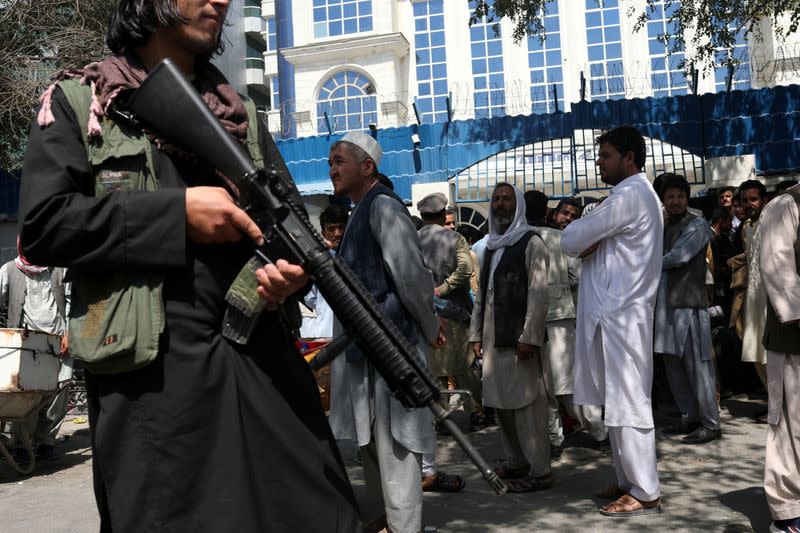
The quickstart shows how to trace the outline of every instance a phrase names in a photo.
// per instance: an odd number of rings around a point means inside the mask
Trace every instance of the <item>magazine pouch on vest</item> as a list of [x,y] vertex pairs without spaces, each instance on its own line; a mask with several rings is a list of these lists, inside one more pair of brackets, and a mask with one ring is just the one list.
[[[70,354],[94,374],[117,374],[137,369],[153,361],[158,354],[160,336],[164,330],[165,316],[162,294],[163,274],[156,272],[137,272],[130,270],[99,272],[85,272],[72,270],[69,274],[72,286],[69,322]],[[95,174],[94,195],[99,196],[124,191],[155,191],[159,186],[153,170],[151,146],[147,137],[130,125],[115,122],[105,117],[101,118],[102,135],[89,139],[88,134],[89,109],[91,102],[90,88],[73,79],[61,81],[58,85],[65,95],[78,121],[89,160]]]

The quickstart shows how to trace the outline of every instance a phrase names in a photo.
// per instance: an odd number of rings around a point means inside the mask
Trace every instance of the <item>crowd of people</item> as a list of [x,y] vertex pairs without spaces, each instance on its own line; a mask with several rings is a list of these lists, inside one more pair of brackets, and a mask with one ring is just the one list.
[[[465,409],[470,415],[470,431],[497,422],[505,462],[495,470],[514,493],[542,490],[552,487],[551,461],[560,459],[565,434],[582,428],[593,437],[595,449],[612,451],[618,479],[595,496],[612,501],[600,510],[607,516],[629,516],[661,511],[652,404],[653,376],[657,360],[681,417],[675,423],[659,429],[663,434],[682,435],[684,444],[699,445],[721,438],[719,398],[746,389],[758,375],[773,395],[764,366],[771,346],[766,325],[770,299],[759,253],[764,247],[759,221],[769,199],[765,186],[755,179],[694,198],[686,177],[671,173],[659,174],[651,185],[644,172],[644,140],[634,128],[620,126],[597,139],[601,179],[614,188],[608,197],[584,208],[578,199],[562,198],[552,210],[542,191],[522,191],[510,183],[498,183],[491,195],[487,233],[458,223],[445,195],[433,192],[416,204],[421,219],[413,221],[389,187],[379,184],[375,176],[382,151],[371,136],[351,132],[331,149],[331,176],[337,193],[350,197],[363,215],[369,205],[371,231],[359,240],[358,252],[347,263],[373,275],[380,265],[391,270],[378,273],[391,284],[370,290],[381,302],[394,292],[401,303],[417,298],[415,309],[395,320],[418,325],[405,331],[409,338],[419,338],[426,323],[429,363],[443,390],[455,388],[468,392]],[[366,475],[381,486],[390,531],[414,531],[419,525],[422,490],[461,491],[465,481],[436,471],[429,437],[427,446],[395,437],[394,446],[416,455],[419,466],[399,475],[389,452],[378,476]],[[353,358],[340,362],[333,380],[331,418],[336,437],[352,438],[339,421],[370,412],[372,436],[359,435],[358,445],[380,440],[375,432],[388,420],[390,428],[404,423],[390,410],[378,413],[380,377],[367,386],[363,369],[353,374]],[[798,472],[792,453],[780,464],[774,451],[768,460],[765,484],[778,530],[797,527],[797,488],[785,472]],[[373,408],[354,409],[334,398],[371,390]],[[787,206],[797,183],[785,181],[773,193]],[[360,243],[383,234],[389,217],[393,218],[391,237],[365,247]],[[405,509],[398,506],[396,486],[415,490],[415,499],[404,495]],[[415,431],[431,436],[431,425],[421,414]],[[793,425],[788,421],[778,446],[786,447]],[[363,165],[361,174],[348,173],[347,161]],[[435,339],[432,312],[440,318],[440,337]],[[789,301],[778,323],[792,321]],[[796,353],[800,346],[781,344],[785,353]],[[795,499],[789,512],[783,506],[789,493]],[[362,200],[385,197],[379,207]],[[395,432],[408,440],[406,423]],[[369,196],[352,190],[366,186]]]
[[[383,497],[387,530],[398,533],[422,531],[422,491],[460,491],[466,480],[436,468],[436,425],[430,410],[404,407],[357,344],[332,362],[330,416],[325,417],[313,374],[295,347],[296,335],[337,337],[344,329],[302,267],[283,260],[253,267],[253,246],[270,246],[259,226],[235,202],[237,191],[197,154],[188,153],[118,110],[158,63],[168,56],[191,81],[203,100],[257,164],[287,169],[250,100],[238,95],[208,59],[219,49],[228,0],[119,0],[111,16],[107,41],[111,55],[80,70],[64,72],[44,94],[30,133],[20,194],[20,262],[3,268],[12,294],[46,276],[55,289],[65,267],[71,284],[69,312],[55,294],[47,296],[52,333],[64,334],[64,349],[85,365],[95,493],[102,531],[360,531],[364,528],[337,442],[355,442],[369,489]],[[698,445],[721,437],[718,397],[740,385],[743,361],[752,363],[769,392],[765,488],[776,531],[796,532],[800,526],[800,455],[797,442],[800,407],[800,240],[797,236],[800,189],[792,185],[767,204],[767,191],[758,180],[720,191],[709,221],[690,207],[690,186],[681,175],[662,175],[652,184],[645,174],[645,141],[635,128],[621,125],[596,139],[601,180],[612,188],[608,198],[584,208],[576,199],[564,199],[549,213],[546,195],[501,182],[491,190],[487,235],[460,228],[444,194],[432,194],[418,202],[419,228],[379,168],[383,151],[373,135],[353,131],[331,145],[328,156],[333,193],[354,203],[351,212],[332,205],[320,217],[322,234],[412,346],[416,367],[430,369],[442,388],[461,391],[473,431],[496,422],[505,461],[495,471],[515,493],[550,489],[556,481],[551,470],[568,433],[583,427],[599,450],[611,450],[616,479],[595,495],[610,502],[599,511],[613,518],[661,512],[652,401],[654,362],[659,355],[681,419],[664,432],[685,434],[684,443]],[[226,337],[233,288],[258,294],[260,316],[246,344]],[[13,297],[28,326],[42,319],[30,300]],[[314,323],[301,324],[300,298],[318,314]]]

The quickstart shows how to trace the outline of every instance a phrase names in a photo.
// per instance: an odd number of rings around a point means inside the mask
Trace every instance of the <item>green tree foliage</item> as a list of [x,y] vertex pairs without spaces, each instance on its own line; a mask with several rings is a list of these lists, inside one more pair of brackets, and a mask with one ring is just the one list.
[[[663,0],[664,12],[669,14],[668,26],[674,28],[674,32],[660,35],[659,39],[669,46],[671,53],[682,52],[687,54],[685,67],[708,69],[718,66],[735,66],[740,59],[723,52],[732,48],[740,31],[757,40],[762,39],[759,23],[766,19],[775,23],[775,34],[780,39],[796,31],[800,22],[800,1],[791,0]],[[485,17],[490,21],[496,22],[503,18],[509,18],[514,26],[513,37],[517,43],[527,36],[545,38],[545,31],[542,22],[542,14],[547,12],[549,0],[476,0],[476,5],[471,16],[471,24]],[[640,31],[661,2],[655,0],[647,0],[644,9],[637,9],[624,0],[619,0],[620,8],[636,21],[635,30]],[[686,42],[686,35],[691,35],[690,40]],[[574,0],[575,4],[584,0]],[[603,0],[595,0],[600,5]]]
[[107,17],[114,0],[0,0],[0,168],[11,170],[21,167],[30,122],[37,105],[38,97],[46,87],[54,73],[62,69],[79,68],[103,56],[105,52],[105,34]]

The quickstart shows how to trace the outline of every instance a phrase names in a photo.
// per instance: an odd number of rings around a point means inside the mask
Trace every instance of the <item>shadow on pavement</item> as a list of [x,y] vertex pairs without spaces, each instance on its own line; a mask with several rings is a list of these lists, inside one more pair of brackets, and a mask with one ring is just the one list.
[[752,486],[746,488],[718,495],[719,501],[724,505],[744,515],[750,520],[750,524],[753,529],[759,533],[768,531],[771,519],[767,505],[765,494],[762,486]]
[[45,476],[53,474],[59,471],[68,469],[91,459],[90,437],[89,428],[78,430],[71,434],[68,439],[55,445],[56,456],[52,460],[44,461],[37,460],[34,472],[26,475],[20,474],[4,460],[0,460],[0,485],[14,483],[39,476]]

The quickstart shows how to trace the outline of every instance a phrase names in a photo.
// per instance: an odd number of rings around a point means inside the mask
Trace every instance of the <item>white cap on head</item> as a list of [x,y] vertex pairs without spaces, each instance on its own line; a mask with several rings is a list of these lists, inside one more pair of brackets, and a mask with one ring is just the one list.
[[371,136],[359,131],[354,131],[346,134],[341,140],[351,143],[359,147],[374,161],[376,168],[379,166],[382,155],[382,149],[378,142]]

